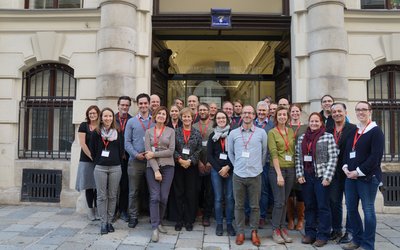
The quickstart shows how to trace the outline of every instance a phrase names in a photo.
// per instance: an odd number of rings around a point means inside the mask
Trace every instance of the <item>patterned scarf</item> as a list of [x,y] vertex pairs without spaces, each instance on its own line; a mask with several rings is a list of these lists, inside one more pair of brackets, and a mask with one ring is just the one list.
[[103,127],[101,127],[101,136],[104,140],[113,141],[117,139],[118,135],[118,133],[116,129],[109,129],[108,131]]
[[218,127],[218,126],[214,128],[214,133],[215,133],[213,137],[212,138],[214,142],[215,142],[219,140],[219,138],[226,138],[228,136],[230,128],[230,125],[225,126],[227,127],[222,128]]

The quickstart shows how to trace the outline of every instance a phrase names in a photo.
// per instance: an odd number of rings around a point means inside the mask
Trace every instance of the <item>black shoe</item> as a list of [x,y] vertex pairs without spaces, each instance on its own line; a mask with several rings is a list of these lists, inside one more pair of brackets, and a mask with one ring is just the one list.
[[128,227],[131,228],[135,228],[138,223],[138,219],[136,218],[130,218],[129,220]]
[[175,227],[175,231],[181,231],[182,229],[182,223],[176,223]]
[[101,235],[106,234],[108,234],[108,225],[107,224],[103,224],[102,222],[101,226],[101,230],[100,231]]
[[216,235],[218,236],[222,236],[223,234],[223,225],[221,224],[217,224],[216,231]]
[[342,236],[342,232],[340,231],[332,231],[330,235],[330,240],[334,241],[335,240],[339,238],[339,240]]
[[129,222],[129,217],[127,213],[125,212],[121,212],[120,215],[120,219],[126,222]]
[[111,223],[107,225],[108,231],[110,233],[115,232],[115,230],[112,224]]
[[227,224],[227,232],[229,236],[235,236],[236,234],[236,232],[232,224]]
[[349,243],[352,241],[352,235],[350,233],[346,232],[340,239],[338,243],[340,244],[344,244]]
[[186,231],[192,231],[193,229],[193,224],[192,223],[188,223],[185,225]]

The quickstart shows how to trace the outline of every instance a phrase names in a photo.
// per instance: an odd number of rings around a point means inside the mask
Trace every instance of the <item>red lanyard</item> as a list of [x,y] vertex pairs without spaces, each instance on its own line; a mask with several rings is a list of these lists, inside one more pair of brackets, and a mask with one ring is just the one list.
[[[300,120],[297,125],[297,128],[294,133],[294,138],[296,138],[296,136],[301,125],[300,124]],[[292,129],[292,124],[290,121],[290,126]]]
[[220,140],[220,144],[221,146],[222,152],[225,152],[225,138],[221,138]]
[[358,130],[357,128],[357,130],[354,137],[353,142],[352,150],[354,151],[355,150],[355,146],[360,137],[362,136],[365,131],[365,130],[371,122],[370,120],[368,123],[362,131],[360,135],[358,135],[359,128]]
[[206,124],[205,123],[205,128],[203,133],[202,125],[201,121],[198,122],[199,126],[199,128],[202,138],[204,139],[205,134],[206,136],[207,131],[210,121],[210,119],[209,118]]
[[[236,121],[233,116],[232,121],[233,126],[236,122]],[[241,116],[238,122],[238,124],[239,126],[242,120],[242,117]]]
[[243,142],[243,144],[246,150],[247,150],[247,146],[251,139],[255,131],[255,129],[254,129],[249,137],[249,138],[246,143],[243,136],[243,126],[241,129],[241,134]]
[[334,134],[333,132],[334,139],[336,144],[338,145],[342,132],[343,128],[339,131],[336,130],[336,125],[334,128]]
[[[144,124],[139,116],[139,114],[137,117],[144,131],[146,131],[146,128]],[[148,123],[147,129],[149,129],[151,124],[151,123],[150,119]]]
[[191,130],[189,130],[187,134],[188,134],[186,137],[185,132],[185,130],[182,128],[184,139],[183,137],[185,145],[188,145],[189,140],[191,132]]
[[158,147],[158,143],[159,139],[162,135],[164,131],[165,127],[164,125],[160,131],[159,137],[158,135],[157,137],[156,131],[156,127],[154,127],[154,147],[156,148]]
[[102,137],[102,141],[105,147],[105,150],[107,150],[107,147],[110,141],[106,140],[105,141]]
[[123,133],[124,130],[128,119],[126,118],[121,119],[120,114],[119,112],[117,115],[118,117],[119,122],[120,120],[120,126]]
[[285,143],[285,151],[288,151],[289,147],[289,140],[288,131],[285,127],[286,137],[286,138],[284,137],[279,128],[280,127],[276,127],[276,128],[283,139]]
[[307,155],[310,155],[311,147],[313,143],[314,142],[311,142],[307,144]]

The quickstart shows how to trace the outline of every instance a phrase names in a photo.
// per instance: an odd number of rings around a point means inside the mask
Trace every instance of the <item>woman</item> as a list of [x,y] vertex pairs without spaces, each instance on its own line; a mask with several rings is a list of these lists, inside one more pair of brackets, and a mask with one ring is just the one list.
[[279,106],[275,113],[274,119],[275,127],[268,132],[268,148],[271,156],[271,160],[273,167],[269,169],[269,178],[274,200],[274,204],[272,214],[272,226],[273,232],[272,236],[275,243],[281,244],[294,242],[289,236],[287,230],[285,227],[286,213],[286,203],[293,186],[295,177],[294,160],[294,133],[292,129],[286,127],[289,117],[288,109],[282,106]]
[[179,118],[179,113],[180,111],[178,106],[174,105],[173,104],[170,108],[169,115],[171,119],[168,121],[167,126],[174,129],[180,127],[182,127],[182,122]]
[[177,219],[175,227],[175,231],[181,231],[183,224],[184,224],[187,231],[192,231],[196,215],[198,195],[197,190],[198,169],[197,165],[202,147],[202,138],[200,132],[192,127],[192,123],[195,116],[189,107],[181,109],[180,113],[181,119],[184,127],[176,129],[176,136],[175,151],[174,155],[175,161],[174,189],[177,208]]
[[100,234],[106,234],[109,232],[114,232],[114,228],[111,223],[113,216],[115,212],[117,192],[122,172],[120,167],[124,153],[124,143],[123,138],[117,129],[114,113],[110,108],[104,108],[100,114],[99,124],[92,136],[90,149],[95,165],[94,175],[97,192],[97,202],[99,215],[101,219],[101,225]]
[[96,187],[94,177],[94,165],[92,156],[89,148],[92,131],[96,129],[100,112],[99,108],[95,105],[93,105],[88,107],[86,111],[86,121],[81,123],[79,127],[78,132],[79,143],[81,147],[80,159],[78,168],[76,184],[76,188],[75,189],[79,192],[85,189],[85,195],[88,208],[88,219],[92,221],[96,220],[96,214],[95,210],[96,204]]
[[[295,229],[299,231],[303,229],[304,225],[304,202],[300,184],[296,182],[294,185],[287,202],[287,209],[288,229],[291,230]],[[294,130],[295,142],[296,143],[299,136],[303,134],[307,130],[307,125],[302,123],[300,119],[301,119],[301,115],[302,109],[301,105],[295,103],[290,106],[289,110],[290,118],[289,126]],[[297,224],[295,227],[294,221],[294,217],[297,212]]]
[[211,174],[211,179],[214,192],[214,202],[215,216],[217,224],[216,231],[217,236],[223,236],[223,213],[224,193],[225,195],[225,211],[228,236],[235,236],[236,234],[235,230],[232,225],[234,209],[234,204],[232,180],[233,166],[228,157],[226,148],[228,135],[230,130],[229,118],[225,112],[221,111],[216,112],[214,126],[214,131],[210,134],[207,145],[208,161],[212,165]]
[[175,130],[166,126],[169,117],[167,107],[161,106],[155,110],[152,115],[153,122],[155,122],[155,127],[148,129],[145,134],[145,146],[147,163],[146,178],[150,195],[150,216],[153,232],[151,239],[153,242],[157,242],[159,238],[159,232],[166,233],[166,229],[162,226],[161,221],[164,216],[166,208],[171,185],[174,175],[174,161],[173,156],[175,148]]
[[322,116],[319,113],[315,112],[310,115],[308,120],[309,124],[306,132],[298,138],[296,152],[296,176],[298,181],[301,185],[305,204],[305,218],[306,222],[305,229],[305,235],[302,240],[302,244],[312,244],[317,247],[321,247],[325,245],[329,239],[331,227],[331,217],[329,199],[329,185],[334,175],[338,153],[333,135],[329,133],[325,132],[325,128]]
[[[368,102],[362,101],[357,103],[355,110],[357,118],[359,122],[358,129],[354,132],[353,139],[348,140],[345,152],[345,159],[343,169],[347,177],[345,183],[345,196],[349,219],[353,233],[353,241],[343,246],[343,249],[354,249],[358,247],[369,250],[374,249],[375,245],[376,220],[375,209],[374,205],[378,187],[382,177],[382,171],[380,165],[384,150],[384,136],[382,130],[378,127],[376,123],[371,121],[372,107]],[[364,214],[364,228],[358,209],[359,200],[361,201]]]

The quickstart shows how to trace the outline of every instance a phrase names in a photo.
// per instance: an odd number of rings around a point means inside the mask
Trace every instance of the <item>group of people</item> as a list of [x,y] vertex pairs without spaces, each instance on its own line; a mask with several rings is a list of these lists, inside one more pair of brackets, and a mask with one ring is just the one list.
[[[134,116],[130,116],[131,97],[123,96],[118,99],[118,114],[107,107],[100,111],[97,106],[90,106],[86,112],[86,121],[81,124],[78,131],[81,150],[76,187],[78,191],[85,190],[89,219],[94,220],[99,217],[101,221],[100,234],[114,233],[113,220],[116,214],[133,228],[138,224],[140,193],[143,181],[148,184],[150,220],[153,231],[150,239],[157,243],[160,233],[168,233],[161,223],[168,209],[168,216],[176,221],[175,230],[180,232],[184,226],[187,231],[191,231],[200,207],[202,208],[202,225],[209,226],[213,211],[216,223],[216,236],[224,235],[223,221],[225,216],[227,235],[236,236],[236,245],[244,244],[246,224],[250,227],[252,244],[259,247],[261,243],[257,230],[264,227],[268,209],[272,208],[272,240],[281,244],[294,242],[287,230],[306,230],[301,243],[322,247],[330,240],[337,240],[344,249],[374,249],[376,225],[374,202],[381,179],[380,163],[383,154],[384,140],[383,133],[376,123],[371,121],[372,107],[368,102],[360,101],[355,108],[358,126],[349,122],[345,103],[334,102],[333,96],[326,95],[321,98],[322,111],[310,113],[307,125],[301,122],[302,108],[300,104],[290,104],[284,97],[274,104],[270,97],[260,101],[255,108],[238,100],[224,102],[221,109],[214,103],[199,103],[198,96],[188,96],[186,108],[183,100],[177,98],[169,109],[160,105],[160,97],[141,93],[136,98],[138,113]],[[341,205],[345,193],[347,212],[344,235],[342,231],[343,209]],[[364,213],[364,226],[358,210],[360,200]]]

